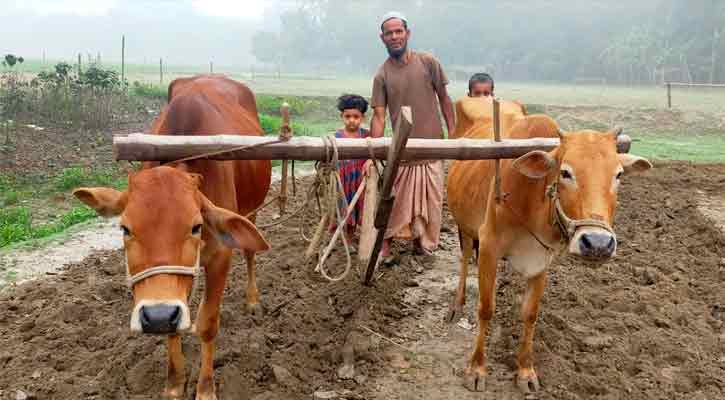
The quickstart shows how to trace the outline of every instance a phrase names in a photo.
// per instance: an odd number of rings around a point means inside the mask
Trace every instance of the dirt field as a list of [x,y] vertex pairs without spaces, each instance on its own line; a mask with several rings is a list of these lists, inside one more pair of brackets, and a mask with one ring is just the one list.
[[[464,323],[449,325],[442,322],[455,284],[458,254],[456,233],[446,228],[436,258],[414,258],[403,248],[398,267],[389,268],[373,288],[363,288],[352,275],[343,283],[328,284],[299,263],[304,246],[298,232],[298,220],[267,230],[266,235],[275,248],[259,258],[259,285],[268,313],[260,327],[243,313],[245,272],[238,259],[226,293],[215,364],[220,399],[263,400],[311,398],[314,391],[338,391],[345,398],[386,399],[442,399],[521,398],[513,384],[514,351],[519,328],[514,311],[522,283],[502,266],[498,287],[497,310],[488,346],[489,372],[488,395],[467,393],[457,376],[465,365],[475,330]],[[621,190],[617,229],[620,241],[618,258],[595,270],[564,258],[551,270],[535,340],[543,399],[716,399],[725,397],[725,236],[699,210],[696,198],[725,199],[725,165],[695,166],[681,163],[659,164],[644,177],[628,177]],[[130,297],[124,284],[122,253],[114,251],[96,253],[55,277],[25,283],[0,293],[0,399],[15,399],[19,390],[32,399],[156,399],[164,386],[166,347],[164,338],[133,336],[128,329]],[[199,347],[195,337],[183,339],[189,373],[188,398],[192,399],[198,371]],[[336,373],[342,362],[342,348],[348,336],[357,354],[353,380],[339,380]],[[476,274],[469,280],[468,320],[475,325]],[[401,345],[395,346],[373,334],[371,330]],[[269,220],[271,209],[262,216],[262,221]]]

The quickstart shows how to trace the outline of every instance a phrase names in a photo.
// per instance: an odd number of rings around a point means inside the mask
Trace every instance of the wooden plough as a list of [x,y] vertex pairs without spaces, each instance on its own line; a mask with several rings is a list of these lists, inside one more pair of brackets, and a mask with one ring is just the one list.
[[[260,159],[283,160],[283,177],[279,202],[281,213],[285,210],[287,186],[287,160],[331,161],[333,149],[338,159],[386,159],[381,188],[378,195],[374,226],[377,231],[368,257],[364,283],[368,286],[372,280],[378,261],[380,249],[394,202],[393,186],[401,160],[442,160],[446,159],[473,160],[491,159],[496,160],[517,158],[533,150],[550,151],[559,145],[559,138],[509,139],[500,139],[498,118],[494,120],[495,139],[408,139],[413,127],[411,107],[403,106],[392,138],[350,139],[335,141],[320,137],[293,137],[289,124],[289,113],[283,108],[282,113],[284,122],[279,137],[244,136],[223,134],[206,136],[163,135],[134,134],[114,137],[113,146],[116,159],[130,161],[159,161],[166,162],[195,157],[218,160],[243,159]],[[629,152],[632,140],[626,135],[620,135],[617,142],[618,152],[625,153]],[[494,101],[494,115],[498,117],[498,101]]]

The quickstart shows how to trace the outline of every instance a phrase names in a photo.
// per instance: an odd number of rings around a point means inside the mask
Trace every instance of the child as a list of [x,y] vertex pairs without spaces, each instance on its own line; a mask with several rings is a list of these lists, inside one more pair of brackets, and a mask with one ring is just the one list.
[[[355,138],[365,138],[370,136],[370,130],[361,127],[366,112],[368,108],[368,103],[362,96],[349,94],[339,97],[337,106],[344,124],[344,128],[336,131],[335,135],[336,139]],[[367,160],[340,160],[338,166],[339,171],[342,182],[345,195],[348,204],[351,202],[361,183],[364,175]],[[358,225],[362,225],[362,216],[364,201],[364,195],[361,195],[345,224],[346,225],[344,233],[346,237],[348,244],[352,243],[352,238]],[[344,215],[347,209],[341,209],[341,214]]]
[[468,86],[469,86],[468,97],[494,97],[494,80],[489,74],[485,73],[476,73],[470,78]]

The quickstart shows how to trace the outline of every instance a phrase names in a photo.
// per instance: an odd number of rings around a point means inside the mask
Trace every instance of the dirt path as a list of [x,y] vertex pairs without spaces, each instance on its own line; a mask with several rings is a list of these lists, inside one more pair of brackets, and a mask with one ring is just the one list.
[[121,232],[119,231],[117,218],[105,220],[97,220],[77,226],[51,239],[43,241],[33,246],[27,245],[0,251],[0,288],[10,283],[21,283],[48,274],[54,274],[68,264],[80,262],[96,251],[119,249],[123,246]]
[[[225,295],[215,365],[220,399],[265,400],[310,398],[314,392],[336,391],[342,398],[371,399],[521,399],[513,384],[514,353],[520,328],[516,316],[517,296],[522,286],[518,278],[500,267],[496,314],[487,352],[490,371],[487,394],[472,394],[462,388],[457,372],[465,366],[475,331],[442,322],[455,286],[458,252],[456,234],[448,229],[435,259],[414,258],[404,251],[399,266],[388,270],[373,288],[364,288],[353,277],[337,284],[326,283],[299,262],[304,245],[299,238],[299,220],[265,231],[275,250],[260,256],[258,284],[268,312],[261,327],[243,314],[245,269],[237,259]],[[646,177],[629,177],[623,186],[617,224],[620,246],[618,258],[596,270],[565,258],[552,268],[535,339],[537,364],[543,387],[539,399],[720,399],[725,395],[725,236],[699,211],[694,186],[710,197],[725,194],[725,166],[692,166],[685,164],[660,164]],[[132,336],[128,330],[129,298],[124,282],[122,252],[104,250],[68,267],[64,274],[21,284],[0,296],[0,398],[16,395],[18,389],[36,399],[155,399],[163,388],[166,352],[164,338]],[[199,363],[198,339],[187,337],[183,340],[189,374],[188,399],[192,399]],[[357,352],[353,380],[341,380],[336,376],[343,359],[342,346],[350,338]],[[472,323],[477,293],[475,272],[470,278],[466,313]],[[272,211],[262,214],[262,222],[270,219]],[[394,346],[378,334],[399,344]],[[301,225],[311,226],[311,218]]]

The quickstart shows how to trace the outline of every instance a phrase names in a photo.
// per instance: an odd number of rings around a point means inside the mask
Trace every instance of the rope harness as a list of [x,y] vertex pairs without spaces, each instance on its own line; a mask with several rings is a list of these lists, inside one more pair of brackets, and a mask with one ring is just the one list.
[[[547,186],[545,196],[551,200],[551,224],[559,230],[561,237],[558,243],[569,243],[578,229],[584,227],[594,227],[602,229],[608,232],[616,239],[616,235],[612,227],[604,221],[592,219],[573,219],[567,216],[561,205],[558,189],[558,180]],[[496,199],[497,203],[502,204],[519,220],[519,222],[537,242],[549,252],[555,252],[555,245],[548,244],[543,240],[524,223],[524,218],[505,201],[511,193],[505,193],[501,197]]]
[[191,276],[193,280],[192,288],[189,294],[189,298],[191,298],[195,292],[198,285],[198,277],[203,274],[204,268],[200,266],[201,254],[201,248],[199,248],[197,252],[197,258],[194,266],[166,265],[155,266],[144,270],[131,276],[127,258],[126,256],[127,266],[126,264],[127,285],[130,291],[138,283],[150,277],[163,274]]

